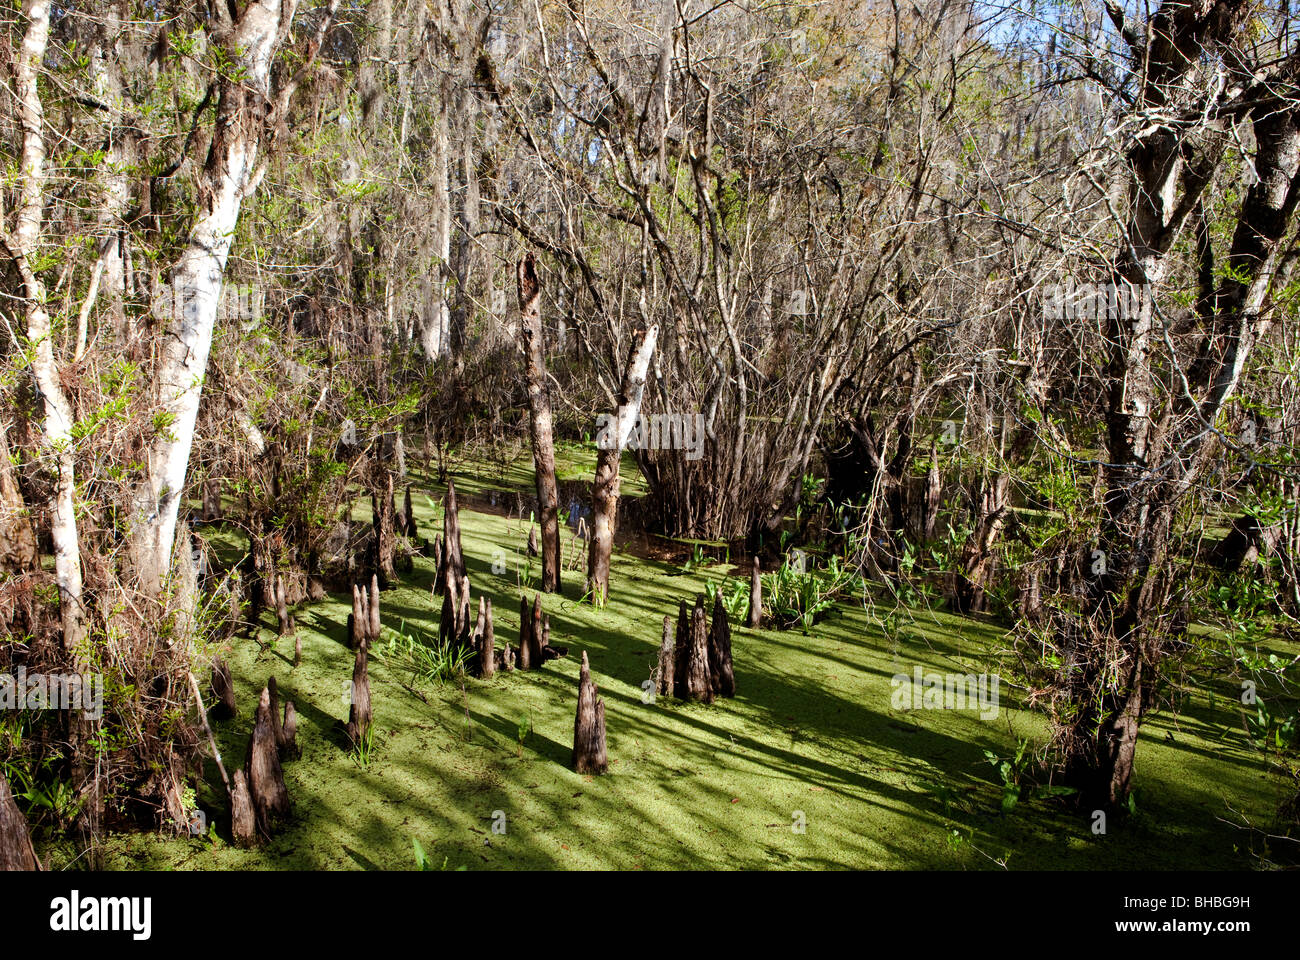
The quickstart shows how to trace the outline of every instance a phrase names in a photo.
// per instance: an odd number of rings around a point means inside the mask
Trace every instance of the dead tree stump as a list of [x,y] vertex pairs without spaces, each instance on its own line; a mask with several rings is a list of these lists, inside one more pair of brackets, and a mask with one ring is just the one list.
[[663,630],[656,674],[656,691],[658,695],[669,696],[673,694],[674,652],[673,627],[671,618],[665,614],[663,621]]
[[272,825],[290,815],[290,805],[279,757],[279,752],[271,710],[271,696],[269,688],[264,688],[259,699],[252,736],[249,742],[246,760],[248,787],[257,828],[262,835],[269,837]]
[[732,660],[730,626],[720,590],[715,599],[709,638],[709,662],[711,686],[714,694],[725,697],[733,697],[735,693],[735,681]]
[[527,542],[527,555],[530,557],[537,557],[539,550],[537,535],[537,528],[534,526],[530,526],[529,534]]
[[606,745],[605,712],[603,700],[598,699],[598,689],[591,679],[587,652],[583,651],[579,682],[579,690],[574,737],[572,765],[576,772],[584,774],[604,774],[608,767]]
[[4,775],[0,772],[0,872],[13,871],[34,871],[42,869],[35,854],[26,821],[13,799],[8,783]]
[[748,626],[753,629],[760,628],[763,616],[762,603],[762,589],[760,565],[758,557],[754,555],[751,576],[750,599],[748,617]]
[[230,792],[231,830],[236,845],[247,848],[255,845],[258,840],[256,818],[246,776],[244,769],[236,769],[233,776],[233,781]]
[[235,717],[238,713],[231,674],[228,665],[218,656],[213,659],[211,685],[214,695],[214,702],[211,711],[214,718],[220,720],[225,720]]

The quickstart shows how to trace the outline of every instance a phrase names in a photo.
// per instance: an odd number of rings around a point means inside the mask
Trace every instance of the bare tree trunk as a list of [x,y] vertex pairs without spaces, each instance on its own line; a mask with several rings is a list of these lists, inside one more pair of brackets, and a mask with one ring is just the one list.
[[658,325],[651,325],[648,330],[636,331],[617,400],[618,406],[598,434],[598,452],[593,491],[591,533],[589,545],[588,589],[593,605],[603,606],[608,599],[610,562],[616,522],[620,482],[620,465],[621,453],[639,417],[648,369],[657,341]]
[[530,428],[535,468],[536,487],[540,514],[542,567],[541,588],[543,592],[561,592],[561,561],[551,402],[546,377],[543,330],[540,309],[540,287],[534,255],[530,253],[518,263],[517,286],[521,315],[520,333],[525,362],[525,371],[530,410]]
[[155,379],[158,403],[170,419],[167,429],[159,431],[147,450],[147,474],[134,491],[136,515],[129,541],[137,575],[147,592],[158,593],[168,568],[214,329],[223,279],[243,200],[254,191],[265,169],[258,157],[273,126],[267,119],[269,102],[274,120],[283,118],[296,87],[316,54],[338,0],[333,0],[299,69],[280,85],[271,83],[277,51],[289,33],[296,5],[272,0],[248,0],[223,43],[231,68],[220,80],[213,134],[197,191],[198,206],[188,237],[171,273],[176,301],[171,317],[162,319]]
[[33,848],[25,819],[15,804],[5,775],[0,771],[0,872],[13,871],[35,871],[41,868]]
[[21,572],[34,570],[39,562],[39,556],[36,538],[27,507],[18,488],[9,459],[10,455],[6,437],[6,425],[0,422],[0,571]]
[[757,629],[761,626],[763,614],[762,603],[762,584],[759,557],[753,556],[750,589],[750,599],[748,615],[748,626],[753,629]]
[[[38,252],[46,189],[44,128],[45,120],[38,82],[48,43],[50,24],[49,0],[25,0],[22,11],[28,23],[14,65],[14,91],[22,134],[15,223],[11,233],[7,224],[0,225],[1,237],[21,279],[28,338],[32,346],[31,370],[40,398],[42,442],[56,470],[49,507],[64,648],[71,652],[85,635],[83,584],[75,505],[75,447],[72,434],[74,415],[62,384],[59,366],[55,357],[51,320],[46,308],[46,287],[36,274],[31,261]],[[170,543],[162,561],[170,559]]]

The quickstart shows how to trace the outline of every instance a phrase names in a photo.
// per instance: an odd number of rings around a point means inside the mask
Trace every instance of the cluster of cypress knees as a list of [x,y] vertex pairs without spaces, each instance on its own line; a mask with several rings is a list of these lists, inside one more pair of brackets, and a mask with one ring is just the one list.
[[[442,595],[439,638],[475,677],[486,678],[499,671],[540,669],[547,661],[567,656],[567,647],[551,645],[550,617],[543,613],[540,596],[521,597],[518,649],[495,645],[491,599],[479,597],[477,617],[471,622],[470,583],[463,556],[454,482],[449,481],[444,503],[443,532],[431,545],[437,573],[430,592]],[[260,695],[244,765],[228,779],[210,729],[206,728],[230,801],[232,835],[237,845],[252,846],[269,837],[276,826],[290,815],[290,804],[281,764],[301,755],[296,742],[297,719],[293,701],[286,702],[281,713],[275,677],[271,677]],[[690,612],[685,599],[681,600],[675,630],[670,616],[663,617],[663,637],[653,678],[657,695],[707,702],[735,695],[730,626],[720,593],[715,599],[711,621],[706,615],[704,594],[699,594]],[[380,636],[379,577],[373,574],[368,585],[354,584],[347,634],[354,656],[349,715],[343,730],[353,746],[367,742],[372,720],[368,670],[369,652]],[[588,655],[582,654],[571,766],[581,774],[602,774],[608,770],[604,703],[590,674]],[[215,719],[228,719],[238,714],[229,667],[218,656],[213,663],[212,686],[216,699],[212,712]],[[281,635],[297,632],[278,587],[277,611]],[[301,639],[295,638],[295,667],[301,660]],[[762,601],[752,596],[750,613]],[[755,560],[755,590],[759,581]]]

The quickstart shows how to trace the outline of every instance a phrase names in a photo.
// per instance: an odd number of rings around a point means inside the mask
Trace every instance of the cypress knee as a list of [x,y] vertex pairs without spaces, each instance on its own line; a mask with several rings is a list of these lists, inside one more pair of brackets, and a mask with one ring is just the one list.
[[525,597],[521,597],[520,610],[520,628],[517,657],[517,665],[519,670],[528,670],[532,668],[531,657],[532,644],[531,637],[532,620],[531,607]]
[[296,732],[297,726],[296,709],[293,701],[287,701],[284,708],[284,718],[281,728],[282,735],[280,752],[282,761],[296,759],[301,755],[300,750],[296,742]]
[[689,695],[686,683],[691,642],[690,617],[686,601],[682,599],[679,604],[679,609],[676,627],[674,651],[673,694],[678,699],[687,699]]
[[230,792],[231,830],[236,845],[242,847],[251,847],[257,843],[256,819],[246,776],[243,769],[236,769],[233,776],[233,781]]
[[598,699],[598,690],[591,678],[587,654],[584,650],[579,681],[579,692],[575,726],[572,765],[575,772],[589,774],[604,774],[607,769],[606,741],[604,703]]
[[477,646],[479,670],[479,675],[483,678],[488,678],[492,676],[495,670],[495,660],[496,656],[492,618],[492,607],[490,598],[483,597],[481,601],[481,608],[480,617],[481,629],[477,638]]
[[674,652],[673,627],[671,618],[665,614],[663,621],[663,631],[656,675],[656,691],[658,695],[669,696],[673,694]]
[[726,697],[734,697],[735,685],[731,648],[731,632],[720,590],[715,599],[709,638],[709,661],[711,686],[714,694]]
[[258,830],[264,835],[269,836],[271,827],[290,813],[290,803],[282,772],[272,718],[269,689],[264,688],[258,704],[252,737],[249,742],[246,763],[249,793]]
[[689,632],[689,644],[685,683],[686,699],[697,699],[707,704],[713,701],[713,693],[709,665],[709,645],[708,626],[703,594],[697,597],[691,617]]
[[211,686],[215,697],[213,706],[211,710],[214,717],[219,720],[229,719],[235,717],[238,712],[231,675],[228,665],[218,656],[213,659]]
[[368,676],[368,650],[369,644],[367,639],[357,648],[351,687],[352,699],[346,731],[351,742],[355,745],[364,741],[369,730],[371,722],[371,706]]

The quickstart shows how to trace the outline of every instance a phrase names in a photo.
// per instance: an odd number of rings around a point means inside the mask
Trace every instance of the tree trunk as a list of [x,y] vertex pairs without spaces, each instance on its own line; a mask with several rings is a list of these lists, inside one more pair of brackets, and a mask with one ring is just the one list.
[[[219,80],[213,133],[196,194],[197,207],[187,240],[171,272],[176,304],[171,317],[162,318],[155,381],[157,402],[171,419],[167,429],[158,432],[147,450],[145,477],[133,490],[136,513],[129,541],[135,569],[146,592],[159,592],[170,560],[179,507],[183,496],[202,387],[217,316],[224,273],[244,200],[256,187],[266,167],[259,165],[259,155],[270,132],[269,112],[282,119],[303,72],[301,68],[280,85],[271,82],[277,51],[289,34],[296,5],[270,0],[248,0],[222,44],[230,67]],[[337,1],[322,20],[306,59],[313,60]]]
[[[24,0],[22,11],[28,23],[14,65],[14,94],[23,137],[18,175],[15,226],[2,237],[21,280],[28,338],[32,346],[31,371],[40,401],[42,441],[55,472],[49,505],[50,527],[55,556],[55,576],[60,596],[60,612],[64,649],[72,652],[80,642],[85,632],[82,573],[75,504],[75,445],[72,431],[76,419],[62,384],[61,372],[54,354],[54,339],[44,283],[38,277],[30,261],[37,253],[44,213],[46,188],[44,131],[46,124],[37,81],[47,49],[50,26],[50,3],[46,0]],[[171,559],[169,543],[161,565]]]
[[541,586],[542,592],[559,592],[561,588],[561,563],[557,489],[556,485],[552,410],[545,366],[544,338],[540,309],[541,294],[534,256],[531,252],[519,262],[517,272],[517,289],[521,315],[520,334],[525,363],[525,373],[530,412],[530,430],[535,469],[535,478],[540,517],[542,567]]
[[36,871],[42,869],[33,849],[26,821],[17,807],[4,774],[0,771],[0,872],[13,871]]
[[753,556],[750,589],[750,599],[748,615],[748,626],[753,629],[757,629],[761,626],[763,614],[762,603],[762,588],[760,564],[758,556]]
[[648,330],[637,329],[623,376],[615,413],[606,416],[598,431],[598,456],[593,487],[591,531],[589,544],[588,589],[593,605],[603,606],[608,599],[610,562],[617,519],[621,453],[639,417],[649,366],[657,342],[658,326],[653,323]]
[[14,478],[6,436],[6,424],[0,423],[0,571],[19,573],[34,570],[40,561],[36,538],[27,507]]

